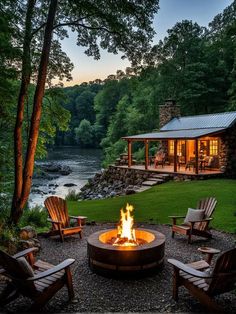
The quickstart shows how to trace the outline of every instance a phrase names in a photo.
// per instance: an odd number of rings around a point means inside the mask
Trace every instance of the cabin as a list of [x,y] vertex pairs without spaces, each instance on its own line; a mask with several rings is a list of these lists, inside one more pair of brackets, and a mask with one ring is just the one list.
[[[160,129],[156,132],[123,137],[127,142],[128,147],[127,164],[129,168],[136,168],[161,172],[166,172],[186,174],[190,175],[219,174],[225,174],[231,176],[236,176],[236,112],[229,112],[189,116],[180,117],[180,107],[172,100],[167,100],[164,105],[159,107],[159,113]],[[144,165],[132,164],[132,144],[140,141],[144,143],[145,151]],[[151,142],[158,142],[157,147],[159,147],[155,156],[149,156],[149,147]]]

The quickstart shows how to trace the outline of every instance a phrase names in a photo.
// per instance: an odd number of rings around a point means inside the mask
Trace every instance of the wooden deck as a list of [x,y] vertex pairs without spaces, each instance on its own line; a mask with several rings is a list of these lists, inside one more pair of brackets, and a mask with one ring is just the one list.
[[[164,165],[164,167],[160,166],[160,165],[156,168],[155,169],[153,165],[148,167],[146,170],[144,165],[133,165],[129,168],[131,169],[141,170],[145,171],[161,173],[176,174],[182,175],[197,176],[216,176],[223,175],[223,172],[219,170],[209,170],[199,169],[199,173],[197,174],[196,174],[194,169],[185,169],[185,165],[181,166],[178,170],[177,168],[177,172],[174,171],[174,166],[172,165]],[[120,165],[115,167],[125,168],[128,168],[128,166],[126,165]]]

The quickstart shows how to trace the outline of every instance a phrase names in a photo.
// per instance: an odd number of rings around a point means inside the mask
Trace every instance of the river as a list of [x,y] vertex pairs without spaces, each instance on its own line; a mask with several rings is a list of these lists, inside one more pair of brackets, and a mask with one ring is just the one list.
[[[46,163],[51,162],[59,164],[63,166],[69,166],[72,171],[69,175],[60,175],[57,179],[50,180],[39,178],[33,179],[33,186],[32,191],[30,195],[29,203],[30,207],[37,205],[43,205],[44,199],[50,195],[56,195],[64,198],[70,190],[76,190],[76,192],[79,192],[81,187],[87,183],[88,179],[92,177],[101,169],[102,151],[98,149],[84,149],[72,147],[60,147],[48,152],[48,156],[45,160],[41,160],[36,162],[37,165],[42,165]],[[69,184],[76,184],[72,187],[67,187],[63,184]]]

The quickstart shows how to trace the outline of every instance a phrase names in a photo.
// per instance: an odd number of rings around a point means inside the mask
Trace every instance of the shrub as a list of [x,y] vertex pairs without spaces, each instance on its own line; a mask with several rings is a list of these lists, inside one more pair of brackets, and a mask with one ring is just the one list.
[[37,206],[33,207],[35,208],[27,209],[25,210],[22,217],[20,221],[20,226],[22,227],[27,225],[31,225],[37,228],[41,228],[49,226],[48,225],[47,219],[48,215],[46,211],[43,207]]
[[11,199],[10,195],[1,192],[0,197],[0,248],[7,251],[8,253],[12,254],[16,253],[17,249],[18,241],[18,228],[9,224],[9,217],[10,213]]
[[78,193],[74,190],[70,190],[66,196],[66,198],[65,196],[66,201],[77,201],[80,199],[80,195],[79,191]]
[[0,193],[0,224],[6,222],[10,214],[11,199],[10,195],[4,193]]

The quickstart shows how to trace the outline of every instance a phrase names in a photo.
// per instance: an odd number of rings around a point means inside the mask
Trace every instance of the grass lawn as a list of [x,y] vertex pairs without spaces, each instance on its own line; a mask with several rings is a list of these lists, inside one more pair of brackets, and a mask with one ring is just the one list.
[[71,215],[83,215],[88,216],[89,221],[104,222],[118,222],[119,218],[119,209],[125,206],[127,201],[135,207],[135,221],[141,222],[170,223],[169,215],[177,214],[180,215],[186,214],[188,207],[195,208],[199,199],[210,196],[214,196],[218,201],[217,206],[213,215],[214,218],[211,224],[213,228],[233,233],[236,233],[236,180],[222,179],[209,179],[211,180],[182,182],[169,182],[162,185],[156,186],[144,192],[136,194],[100,200],[84,201],[78,202],[72,201],[68,201],[69,211]]

